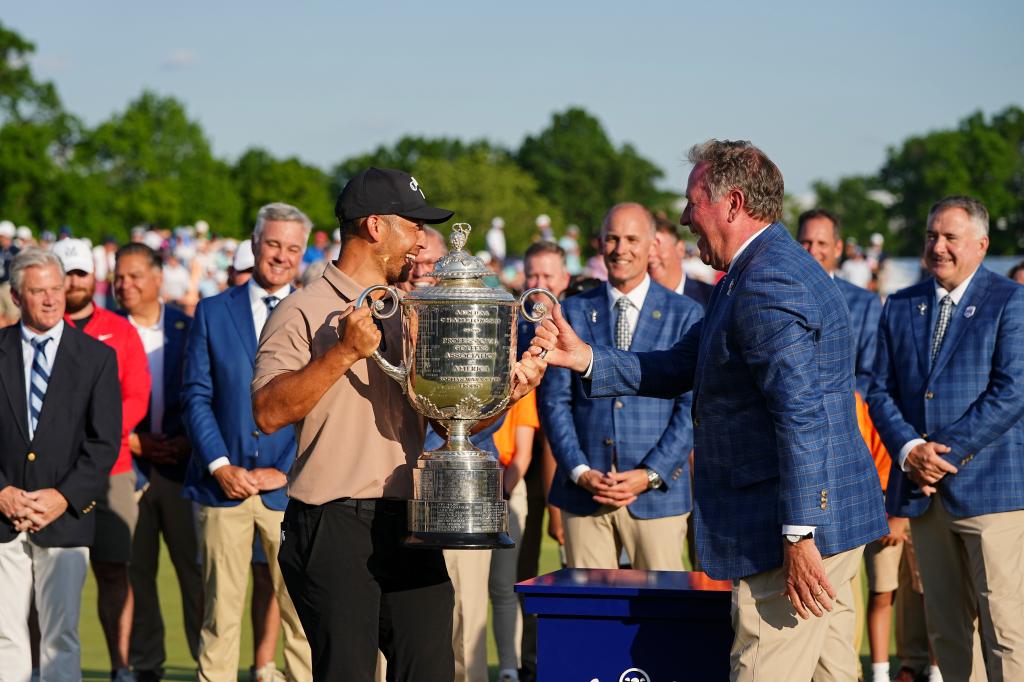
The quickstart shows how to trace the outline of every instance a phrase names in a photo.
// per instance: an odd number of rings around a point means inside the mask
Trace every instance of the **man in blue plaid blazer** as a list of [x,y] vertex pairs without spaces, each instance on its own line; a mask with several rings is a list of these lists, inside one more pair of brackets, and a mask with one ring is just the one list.
[[888,298],[880,326],[876,372],[869,398],[872,417],[894,461],[887,490],[887,509],[894,515],[909,516],[923,584],[931,642],[946,680],[965,680],[972,675],[972,645],[975,623],[979,621],[989,680],[1024,680],[1024,589],[1020,589],[1024,565],[1024,287],[984,269],[981,264],[988,247],[988,212],[980,202],[967,197],[950,197],[937,202],[929,211],[924,260],[933,276]]
[[[665,399],[644,397],[588,398],[580,377],[563,368],[554,368],[546,374],[538,394],[540,418],[558,466],[549,496],[550,503],[562,510],[566,555],[570,568],[617,568],[621,549],[625,549],[633,567],[648,570],[683,570],[682,553],[688,515],[692,507],[688,461],[692,440],[689,393]],[[601,230],[603,254],[609,282],[565,300],[562,313],[589,343],[641,351],[671,348],[703,314],[700,305],[655,283],[646,272],[655,234],[655,221],[648,211],[638,204],[620,204],[609,211]]]
[[782,210],[783,182],[778,168],[750,142],[710,141],[690,149],[691,172],[687,188],[688,203],[680,221],[697,235],[702,260],[727,274],[716,287],[704,318],[671,350],[637,354],[585,345],[560,315],[539,327],[535,345],[547,351],[549,365],[565,366],[588,376],[591,397],[627,394],[673,397],[692,388],[695,453],[695,518],[698,552],[703,567],[712,577],[734,579],[732,680],[808,680],[819,674],[835,680],[856,680],[856,655],[852,646],[854,621],[852,582],[865,544],[887,532],[878,478],[856,423],[852,347],[847,308],[831,279],[778,222]]

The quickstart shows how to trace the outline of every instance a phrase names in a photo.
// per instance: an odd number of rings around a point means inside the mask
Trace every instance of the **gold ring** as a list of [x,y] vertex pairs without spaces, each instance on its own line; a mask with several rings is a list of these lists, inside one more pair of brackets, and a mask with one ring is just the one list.
[[545,358],[548,351],[547,349],[542,349],[540,353],[539,353],[537,357],[542,360]]
[[813,595],[816,597],[820,595],[825,591],[823,586],[820,586],[820,589]]

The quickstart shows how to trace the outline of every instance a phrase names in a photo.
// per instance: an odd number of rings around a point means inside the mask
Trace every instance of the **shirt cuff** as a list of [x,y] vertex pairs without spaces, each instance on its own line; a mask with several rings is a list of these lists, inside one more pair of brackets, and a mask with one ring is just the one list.
[[230,461],[227,456],[223,456],[217,458],[211,462],[208,466],[208,471],[212,474],[218,469],[224,466],[230,465]]
[[590,465],[582,464],[573,468],[570,473],[570,477],[573,483],[577,483],[580,476],[587,471],[591,469]]
[[816,527],[817,526],[794,525],[782,524],[782,535],[799,535],[801,536],[809,534],[813,537]]
[[913,448],[920,444],[928,442],[919,438],[918,439],[914,439],[906,443],[901,449],[898,456],[898,462],[901,470],[905,472],[907,471],[906,463],[906,459]]
[[590,379],[592,374],[594,358],[592,353],[590,361],[587,368],[585,372],[581,375],[583,379]]

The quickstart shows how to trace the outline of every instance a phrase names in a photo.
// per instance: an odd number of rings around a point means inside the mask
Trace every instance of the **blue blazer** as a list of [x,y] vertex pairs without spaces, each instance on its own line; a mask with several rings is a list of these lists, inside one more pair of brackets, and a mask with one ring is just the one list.
[[[206,506],[235,506],[241,501],[228,499],[218,483],[209,472],[208,464],[225,455],[233,465],[245,468],[274,467],[287,474],[295,457],[296,447],[294,427],[290,426],[269,435],[261,433],[254,422],[250,390],[257,344],[247,285],[240,285],[213,297],[201,300],[197,307],[187,345],[182,396],[186,427],[191,438],[193,449],[185,481],[184,496]],[[264,503],[269,509],[284,510],[287,503],[286,488],[260,493]]]
[[699,559],[708,574],[717,579],[736,579],[778,567],[783,563],[781,525],[816,525],[815,543],[824,556],[861,546],[888,532],[876,470],[858,428],[855,410],[852,345],[847,308],[831,278],[792,238],[783,224],[775,223],[748,245],[716,287],[705,317],[671,350],[637,354],[596,347],[590,395],[637,394],[670,397],[692,389],[695,454],[695,526]]
[[[603,472],[609,471],[615,458],[617,470],[624,471],[644,466],[657,472],[665,483],[661,488],[643,493],[628,508],[632,516],[642,519],[660,518],[689,512],[692,506],[688,456],[693,446],[693,431],[690,415],[690,395],[686,393],[659,398],[633,396],[617,398],[587,396],[580,376],[566,369],[549,367],[538,392],[540,419],[558,465],[550,494],[550,503],[577,515],[590,515],[600,508],[588,491],[572,482],[569,475],[576,466],[586,464]],[[635,352],[671,348],[702,316],[701,305],[652,281],[634,333],[631,347]],[[606,284],[566,299],[562,305],[563,314],[584,341],[596,346],[613,345],[615,316],[609,308]]]
[[683,295],[688,297],[694,300],[701,305],[702,309],[707,307],[709,301],[714,287],[711,285],[688,276],[684,279]]
[[953,313],[944,341],[934,364],[930,359],[931,340],[937,314],[934,279],[930,278],[890,296],[882,314],[874,382],[869,398],[871,416],[894,461],[887,489],[887,508],[893,515],[914,517],[926,512],[930,502],[894,463],[902,446],[917,437],[944,444],[953,449],[944,457],[958,468],[958,474],[945,476],[938,485],[946,509],[957,518],[1024,508],[1024,301],[1024,287],[980,267]]
[[[167,436],[174,437],[185,434],[182,411],[181,394],[184,353],[192,318],[176,308],[164,304],[164,343],[163,390],[164,412],[160,431]],[[177,464],[154,464],[148,460],[135,456],[132,461],[138,477],[137,488],[141,488],[148,479],[151,469],[155,467],[164,477],[179,483],[183,483],[188,463],[184,462]],[[150,423],[151,415],[148,411],[135,429],[135,433],[148,433],[153,430]],[[127,311],[121,310],[118,314],[127,317]]]
[[835,276],[834,281],[849,308],[851,332],[854,349],[854,369],[856,389],[865,401],[870,389],[877,346],[878,325],[881,314],[881,303],[878,295]]

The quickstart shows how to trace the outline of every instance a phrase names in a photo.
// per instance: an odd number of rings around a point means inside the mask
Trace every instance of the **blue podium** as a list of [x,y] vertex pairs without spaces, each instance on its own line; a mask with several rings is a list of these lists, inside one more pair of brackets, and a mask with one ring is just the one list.
[[537,615],[537,682],[710,682],[728,679],[732,633],[730,617],[731,583],[711,579],[702,573],[625,570],[565,569],[516,584],[516,591],[523,594],[525,612]]

